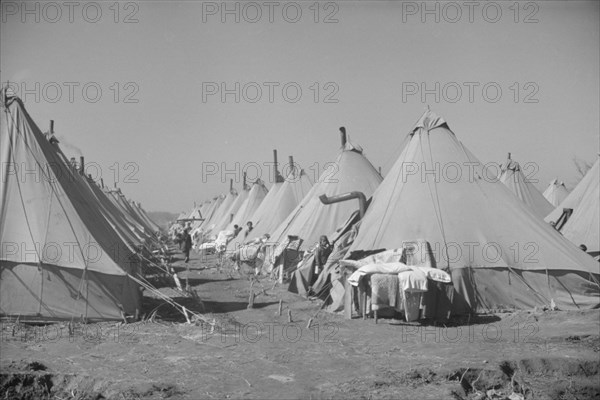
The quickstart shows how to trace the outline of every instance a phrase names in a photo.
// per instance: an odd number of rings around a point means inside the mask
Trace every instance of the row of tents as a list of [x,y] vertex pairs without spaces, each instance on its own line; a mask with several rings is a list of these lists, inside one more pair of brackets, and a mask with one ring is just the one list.
[[0,234],[2,245],[0,252],[0,312],[2,317],[16,317],[22,320],[122,320],[138,314],[141,309],[141,286],[146,286],[141,269],[149,262],[153,251],[161,247],[157,234],[160,228],[150,219],[139,203],[129,201],[119,189],[103,187],[84,174],[83,156],[79,165],[66,157],[53,133],[53,123],[49,132],[42,132],[34,122],[19,98],[3,89],[0,93],[0,157],[2,168],[0,187]]
[[[553,304],[563,309],[599,307],[600,303],[598,280],[600,265],[592,256],[600,251],[598,215],[599,204],[598,161],[570,194],[561,182],[553,181],[543,195],[526,178],[519,164],[509,156],[496,179],[489,179],[489,172],[470,150],[460,142],[445,120],[428,110],[406,136],[402,153],[384,179],[368,160],[359,146],[347,140],[343,129],[342,147],[334,163],[335,171],[325,171],[314,185],[302,180],[302,171],[275,183],[268,192],[262,182],[257,182],[237,192],[232,189],[225,195],[208,200],[190,213],[200,217],[192,227],[201,241],[212,240],[221,232],[251,220],[256,228],[246,237],[239,235],[228,244],[228,252],[235,252],[242,245],[269,233],[267,247],[276,247],[292,238],[300,240],[300,249],[310,252],[321,235],[345,240],[347,254],[385,249],[397,249],[411,241],[426,241],[431,248],[435,266],[450,273],[456,291],[454,311],[478,312],[501,308],[529,308]],[[299,292],[306,291],[306,282],[297,273],[290,286]],[[342,277],[329,269],[328,287]],[[267,270],[273,267],[276,258],[266,256]],[[355,232],[351,239],[342,235],[352,225]],[[579,248],[580,243],[586,245],[588,254]]]

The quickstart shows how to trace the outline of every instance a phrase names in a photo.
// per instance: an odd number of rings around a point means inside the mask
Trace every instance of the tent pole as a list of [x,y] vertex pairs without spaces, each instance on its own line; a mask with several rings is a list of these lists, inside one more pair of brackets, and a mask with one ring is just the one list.
[[339,130],[340,130],[341,138],[341,142],[342,148],[345,147],[347,140],[346,130],[345,127],[340,127]]
[[273,183],[277,183],[278,181],[278,165],[277,150],[273,148],[274,169],[273,175],[274,173],[273,179]]

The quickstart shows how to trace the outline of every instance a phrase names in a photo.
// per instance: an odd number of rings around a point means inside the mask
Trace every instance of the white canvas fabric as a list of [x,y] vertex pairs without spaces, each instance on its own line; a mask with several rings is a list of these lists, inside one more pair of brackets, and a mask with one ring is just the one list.
[[455,312],[482,311],[501,308],[527,308],[549,304],[553,301],[564,309],[597,307],[599,303],[597,278],[600,271],[598,263],[567,240],[535,214],[494,177],[487,176],[482,163],[459,141],[443,119],[428,111],[421,118],[409,134],[410,139],[396,163],[374,194],[372,202],[362,221],[359,232],[350,250],[394,249],[400,247],[403,241],[421,238],[430,243],[437,268],[445,269],[451,274],[457,294],[453,306]]
[[[0,128],[0,160],[4,167],[0,187],[0,235],[2,242],[0,253],[0,313],[7,315],[18,315],[22,318],[63,319],[84,317],[92,320],[121,319],[123,312],[133,314],[140,306],[139,290],[128,275],[138,273],[139,263],[132,256],[131,245],[126,242],[125,232],[118,233],[118,227],[104,213],[111,210],[99,204],[86,179],[65,162],[66,158],[56,143],[50,143],[26,111],[20,99],[1,93]],[[24,176],[24,171],[32,171]]]
[[553,210],[553,206],[534,186],[523,173],[519,164],[519,163],[509,158],[506,163],[501,166],[501,173],[498,179],[506,186],[522,201],[531,208],[532,211],[542,219]]
[[246,227],[246,223],[251,220],[254,224],[253,215],[267,195],[268,191],[263,182],[259,180],[259,181],[253,183],[246,199],[242,204],[225,230],[233,231],[235,223],[236,224],[242,227]]
[[563,182],[553,178],[549,185],[543,193],[544,197],[554,206],[552,207],[556,207],[569,195],[569,191]]
[[580,201],[574,208],[573,213],[565,224],[561,229],[561,233],[575,245],[583,244],[587,247],[587,251],[595,253],[600,251],[600,220],[599,216],[600,202],[600,165],[598,160],[586,175],[591,178],[586,180],[587,186],[584,191]]
[[358,209],[358,204],[356,200],[326,205],[320,201],[319,196],[324,194],[330,197],[355,191],[362,192],[368,199],[380,183],[382,179],[377,171],[362,153],[360,147],[352,144],[348,141],[336,159],[334,164],[322,173],[319,179],[300,203],[280,225],[272,233],[270,241],[277,243],[283,242],[288,235],[295,235],[303,239],[302,248],[309,248],[316,243],[321,235],[330,235]]
[[299,171],[297,174],[288,176],[271,200],[267,204],[267,198],[263,203],[265,207],[261,205],[262,211],[259,210],[254,218],[257,221],[255,227],[246,240],[251,240],[262,236],[265,234],[271,234],[290,214],[306,196],[313,185],[304,171]]

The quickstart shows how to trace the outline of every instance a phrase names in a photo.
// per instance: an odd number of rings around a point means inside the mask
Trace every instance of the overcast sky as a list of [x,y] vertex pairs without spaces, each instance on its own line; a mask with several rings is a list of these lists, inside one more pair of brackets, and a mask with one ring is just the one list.
[[[52,118],[63,149],[70,157],[82,154],[102,171],[87,170],[111,186],[116,177],[124,193],[151,211],[179,212],[226,190],[235,170],[256,176],[256,166],[271,161],[274,147],[285,162],[290,154],[313,178],[339,150],[339,127],[345,125],[352,141],[360,144],[373,164],[387,172],[399,154],[402,139],[427,106],[445,118],[460,140],[483,162],[502,162],[510,151],[516,160],[529,166],[528,173],[542,190],[553,177],[565,180],[569,188],[578,179],[572,158],[594,162],[599,150],[600,2],[506,2],[456,3],[416,2],[351,1],[335,2],[229,2],[167,1],[71,3],[59,2],[2,2],[0,61],[2,83],[9,81],[25,101],[28,111],[44,131]],[[267,167],[262,166],[262,178],[271,186]]]

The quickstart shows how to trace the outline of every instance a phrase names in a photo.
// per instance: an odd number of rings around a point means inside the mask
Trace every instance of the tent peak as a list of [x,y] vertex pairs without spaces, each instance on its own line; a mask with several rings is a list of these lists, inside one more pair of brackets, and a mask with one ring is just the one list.
[[445,126],[449,131],[450,129],[447,123],[444,118],[439,116],[433,112],[428,108],[422,115],[412,129],[410,133],[412,135],[418,130],[422,129],[428,131],[440,127]]

